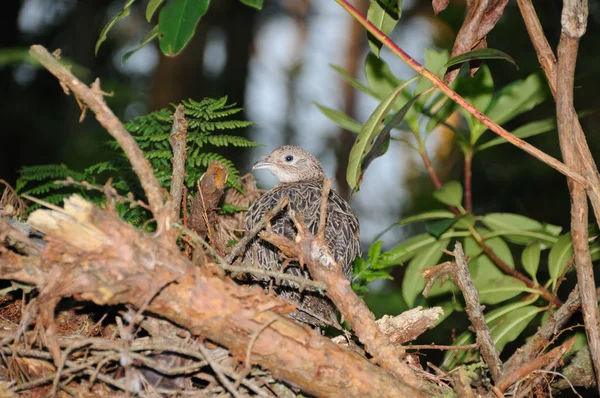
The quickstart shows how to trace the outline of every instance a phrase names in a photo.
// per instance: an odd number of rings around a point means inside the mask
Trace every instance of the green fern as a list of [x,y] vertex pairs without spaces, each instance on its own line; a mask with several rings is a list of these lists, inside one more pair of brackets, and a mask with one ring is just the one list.
[[[213,149],[227,147],[252,147],[260,144],[230,133],[251,126],[251,122],[231,118],[243,110],[233,104],[227,104],[227,97],[216,99],[206,98],[198,102],[190,99],[183,101],[184,111],[188,125],[186,171],[185,184],[191,192],[195,191],[195,184],[212,161],[216,161],[224,165],[228,170],[227,186],[239,189],[239,171],[231,161]],[[86,193],[83,189],[54,184],[53,180],[63,180],[70,176],[77,181],[105,181],[108,177],[112,178],[112,186],[120,192],[132,192],[135,197],[144,199],[143,192],[138,180],[116,141],[110,140],[106,145],[109,150],[118,154],[114,160],[97,163],[86,168],[83,173],[72,170],[63,165],[28,166],[21,169],[20,177],[17,182],[17,191],[50,199],[57,204],[76,190],[89,199],[100,200],[102,196]],[[173,106],[134,119],[125,125],[150,163],[161,186],[168,188],[171,182],[172,164],[172,151],[169,141],[172,125]],[[150,215],[141,208],[131,208],[126,204],[118,204],[117,210],[121,217],[137,226],[144,224]],[[223,212],[227,214],[240,210],[229,207]]]

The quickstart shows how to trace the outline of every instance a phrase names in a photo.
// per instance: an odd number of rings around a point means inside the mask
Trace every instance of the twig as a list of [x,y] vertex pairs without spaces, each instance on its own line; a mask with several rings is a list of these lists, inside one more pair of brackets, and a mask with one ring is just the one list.
[[467,314],[471,323],[476,336],[476,340],[483,359],[488,366],[493,380],[497,384],[501,376],[501,369],[502,363],[500,359],[484,317],[483,310],[485,307],[480,304],[478,291],[475,288],[472,280],[469,274],[467,263],[463,249],[460,242],[456,242],[455,248],[452,254],[455,259],[455,263],[447,262],[424,270],[423,275],[427,282],[423,294],[426,298],[429,290],[437,278],[446,278],[449,276],[462,292],[465,302]]
[[329,196],[330,191],[333,180],[331,179],[325,179],[323,182],[322,194],[321,198],[320,211],[320,216],[317,237],[324,240],[326,235],[325,235],[327,216],[327,207]]
[[216,366],[214,360],[210,357],[210,353],[201,345],[197,345],[200,351],[215,373],[222,384],[224,388],[226,388],[235,398],[239,398],[243,397],[227,377],[221,371],[220,367]]
[[185,167],[187,151],[186,145],[187,137],[187,123],[184,112],[184,105],[179,103],[173,115],[173,123],[169,141],[173,151],[173,167],[171,180],[170,193],[173,203],[174,215],[178,220],[183,196],[183,189],[185,174]]
[[576,336],[561,345],[553,349],[547,353],[525,364],[503,380],[497,387],[503,392],[513,384],[518,381],[526,377],[535,371],[540,369],[549,364],[554,364],[567,352],[573,347],[577,339]]
[[576,286],[571,292],[563,305],[551,316],[547,322],[542,325],[527,343],[516,351],[505,363],[502,376],[500,383],[503,383],[505,378],[514,373],[516,370],[532,360],[544,349],[549,339],[557,333],[569,320],[573,314],[579,310],[581,301],[579,295],[578,287]]
[[[557,121],[561,151],[566,164],[580,172],[584,172],[586,168],[583,158],[578,150],[577,141],[582,139],[574,129],[574,124],[577,117],[574,110],[573,102],[574,76],[579,40],[585,32],[587,20],[587,1],[565,0],[563,4],[561,23],[562,31],[558,49],[557,82],[556,98],[557,108]],[[599,322],[600,316],[597,304],[595,281],[588,240],[588,209],[587,196],[583,187],[569,179],[568,183],[571,196],[571,230],[577,275],[583,315],[588,342],[597,381],[600,380],[600,327]],[[596,386],[600,392],[600,383]]]
[[29,52],[37,60],[60,81],[62,85],[68,87],[78,99],[85,103],[96,115],[97,119],[119,144],[127,156],[144,189],[154,216],[158,223],[159,231],[168,226],[167,221],[168,217],[164,210],[165,206],[162,189],[149,163],[133,138],[103,100],[103,96],[100,88],[98,79],[89,87],[76,78],[73,74],[41,45],[32,45]]
[[339,4],[366,28],[366,30],[379,40],[410,67],[425,78],[429,80],[452,100],[462,107],[492,131],[511,143],[563,174],[573,179],[586,188],[588,185],[588,179],[578,172],[523,140],[513,135],[493,121],[474,106],[454,91],[433,73],[417,62],[399,47],[388,37],[370,22],[354,7],[346,0],[334,0]]
[[[329,251],[327,244],[297,225],[298,235],[294,241],[273,233],[262,232],[261,238],[277,246],[284,254],[298,258],[306,265],[312,278],[325,283],[327,287],[327,296],[333,301],[366,349],[383,368],[399,376],[407,386],[420,387],[422,380],[417,379],[411,369],[399,357],[405,352],[401,347],[393,345],[385,334],[381,332],[375,322],[375,318],[363,300],[358,297],[351,287],[350,283],[342,273],[341,267],[335,260]],[[422,396],[416,392],[414,396]]]
[[231,264],[236,257],[242,254],[249,242],[269,223],[272,218],[282,211],[283,208],[286,207],[289,202],[289,198],[287,197],[282,198],[274,208],[267,212],[267,213],[250,231],[246,232],[245,236],[234,246],[224,259],[224,263]]
[[425,350],[434,350],[453,351],[464,350],[477,349],[479,344],[476,343],[468,345],[455,345],[457,346],[449,345],[438,345],[433,343],[428,345],[409,345],[405,346],[406,349]]
[[311,287],[323,291],[327,288],[324,283],[308,279],[302,276],[298,276],[277,271],[266,270],[244,265],[245,263],[241,265],[232,265],[225,260],[220,254],[201,237],[191,230],[180,225],[173,226],[180,229],[191,238],[193,242],[198,242],[214,256],[219,262],[218,266],[225,270],[234,273],[247,273],[255,275],[260,275],[275,278],[276,280],[288,280],[299,284],[299,289],[303,289],[307,287]]
[[[529,35],[536,52],[539,61],[545,73],[552,93],[555,99],[557,98],[557,78],[558,74],[557,67],[556,58],[543,31],[531,0],[517,0],[524,21]],[[594,210],[595,216],[598,224],[600,225],[600,176],[595,162],[588,145],[581,125],[578,117],[574,115],[572,128],[575,139],[575,144],[580,158],[579,161],[583,167],[585,173],[590,182],[587,192]],[[587,17],[587,5],[585,8],[585,17],[582,21],[578,21],[578,17],[574,14],[573,23],[574,29],[569,28],[576,35],[583,35],[585,28],[585,20]],[[575,114],[575,110],[571,103],[571,111]],[[580,28],[579,32],[575,31]]]

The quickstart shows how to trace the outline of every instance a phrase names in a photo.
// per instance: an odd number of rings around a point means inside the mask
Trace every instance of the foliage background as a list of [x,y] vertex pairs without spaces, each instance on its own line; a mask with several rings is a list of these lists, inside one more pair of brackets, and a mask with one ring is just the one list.
[[[28,63],[26,48],[36,42],[51,49],[62,48],[62,54],[80,68],[79,75],[89,80],[99,75],[105,90],[117,93],[106,101],[123,121],[183,99],[227,96],[246,109],[246,118],[257,123],[246,130],[247,137],[266,145],[254,151],[232,150],[223,153],[242,170],[249,170],[253,159],[282,143],[302,144],[323,160],[328,176],[336,176],[339,191],[348,195],[344,180],[346,161],[354,135],[340,130],[320,114],[313,101],[338,109],[344,108],[362,123],[377,105],[375,101],[357,93],[350,95],[328,63],[359,71],[369,48],[362,30],[357,35],[349,16],[332,1],[284,0],[268,2],[260,13],[233,0],[214,1],[188,47],[176,58],[166,58],[150,45],[122,65],[121,54],[133,48],[146,33],[143,2],[132,8],[132,15],[115,26],[95,57],[94,47],[102,27],[122,6],[122,1],[77,0],[29,0],[7,2],[0,17],[0,76],[3,141],[0,154],[0,176],[14,185],[20,166],[62,162],[77,170],[107,158],[103,146],[108,136],[90,114],[81,125],[78,121],[80,112],[72,98],[65,97],[53,77]],[[564,177],[509,144],[486,151],[474,159],[474,213],[511,212],[569,228],[569,199]],[[393,143],[387,156],[376,160],[368,171],[360,193],[351,199],[361,221],[365,248],[369,247],[375,235],[403,216],[439,206],[431,197],[432,186],[419,160],[406,148]],[[419,61],[423,61],[425,47],[449,48],[464,17],[464,3],[456,0],[439,16],[434,18],[430,1],[417,0],[404,3],[402,19],[391,37]],[[515,4],[511,1],[496,28],[488,35],[488,45],[510,54],[520,66],[518,70],[501,62],[488,62],[497,88],[541,70]],[[580,44],[575,99],[578,110],[600,109],[598,96],[600,59],[595,45],[600,38],[600,5],[591,1],[588,29]],[[462,163],[451,136],[438,135],[428,148],[443,181],[461,179]],[[398,290],[404,268],[397,268],[394,281],[374,287],[368,298],[376,315],[399,312],[401,302]],[[558,42],[562,1],[534,1],[543,27],[553,47]],[[508,124],[507,129],[554,115],[554,101],[549,100]],[[593,153],[600,153],[600,136],[594,133],[600,126],[600,114],[592,114],[581,121]],[[557,137],[554,132],[530,139],[534,145],[560,159]],[[395,229],[384,236],[384,249],[419,231],[417,227]],[[383,49],[383,56],[401,79],[413,76],[407,68]],[[256,175],[266,187],[274,182],[267,175]],[[435,332],[448,337],[448,330],[439,327]],[[354,2],[366,10],[367,0]],[[443,342],[434,336],[425,336],[431,341]]]

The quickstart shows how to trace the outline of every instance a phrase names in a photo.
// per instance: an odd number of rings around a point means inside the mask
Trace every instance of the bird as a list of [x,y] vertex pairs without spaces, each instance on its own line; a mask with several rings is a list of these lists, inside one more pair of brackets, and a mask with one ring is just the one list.
[[[319,226],[322,192],[325,176],[322,165],[312,154],[300,147],[286,145],[277,148],[254,164],[253,170],[268,170],[280,181],[251,205],[247,212],[245,220],[245,230],[249,231],[264,218],[269,211],[277,206],[282,199],[287,197],[289,201],[285,209],[270,220],[271,232],[293,240],[298,233],[289,212],[291,210],[303,220],[305,228],[312,234],[317,235]],[[352,264],[355,258],[361,255],[359,222],[350,205],[332,188],[328,195],[325,230],[324,236],[330,251],[346,279],[351,280],[352,274]],[[334,305],[329,299],[314,289],[307,288],[300,292],[298,283],[283,280],[281,284],[275,287],[276,294],[285,300],[296,305],[296,312],[291,315],[296,320],[319,328],[329,326],[339,327],[338,316]],[[272,271],[281,270],[284,262],[278,248],[256,236],[251,240],[243,257],[254,267]],[[304,277],[310,279],[309,273],[296,261],[285,263],[284,273]]]

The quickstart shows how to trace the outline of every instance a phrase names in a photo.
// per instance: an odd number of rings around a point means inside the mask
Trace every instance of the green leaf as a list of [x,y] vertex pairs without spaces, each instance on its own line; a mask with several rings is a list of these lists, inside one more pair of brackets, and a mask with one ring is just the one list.
[[420,251],[410,262],[406,270],[406,272],[402,282],[402,294],[407,304],[412,308],[414,305],[415,300],[421,293],[425,285],[425,281],[421,273],[423,269],[436,265],[442,256],[443,255],[443,251],[447,246],[449,242],[449,239],[443,239],[433,244],[426,249]]
[[492,322],[488,322],[492,338],[497,349],[501,352],[507,343],[511,342],[518,338],[519,336],[537,314],[543,311],[543,309],[533,306],[528,306],[507,312],[503,315]]
[[509,275],[501,275],[492,279],[481,279],[481,283],[475,283],[475,287],[479,292],[479,299],[481,303],[488,304],[497,304],[521,294],[527,288],[525,283]]
[[395,127],[401,124],[407,114],[415,102],[419,99],[420,95],[419,94],[406,103],[399,111],[394,114],[374,140],[371,149],[363,156],[361,167],[361,175],[358,181],[362,180],[362,176],[372,161],[386,153],[389,147],[389,143],[391,138],[391,130]]
[[[365,93],[373,97],[378,98],[377,92],[372,89],[353,77],[345,70],[341,67],[334,65],[330,64],[329,66],[333,69],[347,82],[352,86]],[[391,75],[391,70],[390,73]]]
[[[367,20],[370,22],[387,36],[391,33],[401,17],[401,10],[402,0],[371,0],[367,15]],[[378,57],[382,46],[382,43],[371,34],[368,33],[369,44],[374,54]]]
[[521,258],[523,266],[527,273],[531,276],[534,281],[538,281],[536,277],[539,265],[541,252],[541,248],[539,242],[532,242],[523,250]]
[[141,48],[156,38],[158,34],[158,25],[156,25],[144,38],[135,49],[127,52],[123,55],[122,59],[122,63],[124,63]]
[[259,10],[262,10],[264,0],[240,0],[240,2],[248,6],[255,8]]
[[165,0],[149,0],[146,10],[146,18],[148,22],[150,22],[156,11],[160,6],[163,2]]
[[433,196],[440,202],[450,206],[460,207],[462,202],[463,195],[463,191],[462,186],[459,182],[455,181],[450,181],[433,193]]
[[[537,221],[521,215],[510,213],[489,213],[482,218],[482,222],[489,228],[494,231],[509,231],[513,230],[517,232],[520,231],[543,231],[544,227],[543,224]],[[520,244],[525,244],[529,243],[534,239],[524,236],[505,234],[505,237],[511,241]]]
[[451,219],[444,219],[433,222],[427,224],[427,232],[438,238],[455,224],[462,216],[457,216]]
[[208,11],[209,0],[170,0],[161,10],[159,16],[159,29],[158,34],[161,52],[168,56],[174,56],[183,50],[193,36],[196,27],[201,17]]
[[363,172],[362,167],[364,158],[371,150],[374,146],[375,140],[381,131],[383,121],[390,110],[394,102],[411,81],[411,79],[397,88],[385,99],[379,105],[371,115],[361,130],[350,152],[349,163],[347,170],[347,181],[349,185],[353,190],[357,190],[362,178]]
[[486,49],[477,50],[465,53],[464,53],[449,60],[445,65],[445,67],[450,67],[458,64],[475,60],[486,59],[502,59],[507,61],[518,67],[514,59],[507,54],[499,50],[490,48],[484,48]]
[[118,22],[126,17],[130,14],[130,8],[135,1],[136,0],[127,0],[121,10],[116,16],[112,18],[102,30],[100,34],[99,38],[96,43],[95,50],[95,55],[97,55],[99,49],[102,43],[106,40],[108,31]]
[[330,108],[317,103],[314,103],[328,119],[329,119],[345,130],[355,133],[359,133],[362,127],[360,123],[355,120],[348,115],[341,111]]
[[415,222],[431,220],[453,218],[455,215],[451,212],[447,210],[434,210],[430,211],[421,213],[411,216],[409,216],[391,225],[377,235],[374,239],[376,241],[383,235],[394,227],[407,225]]
[[366,58],[365,62],[364,71],[367,82],[370,89],[374,94],[376,99],[383,100],[398,87],[404,84],[405,82],[395,77],[387,64],[382,60],[371,53],[369,53]]
[[505,241],[499,237],[494,238],[485,240],[485,244],[492,249],[497,256],[513,269],[515,268],[514,260],[510,249]]
[[429,234],[421,234],[406,240],[398,244],[388,251],[382,254],[380,262],[389,266],[399,264],[410,259],[422,250],[433,244],[437,240]]
[[558,280],[568,263],[574,252],[571,234],[567,233],[559,237],[557,242],[552,247],[549,253],[548,260],[548,268],[550,280],[552,281],[552,288],[553,290]]
[[[522,139],[542,134],[551,131],[555,130],[557,128],[556,119],[554,118],[550,118],[542,120],[528,123],[514,130],[512,134]],[[508,142],[503,137],[498,137],[479,145],[476,149],[477,151],[481,151],[497,145],[503,144]]]
[[487,116],[492,120],[498,124],[502,124],[520,114],[532,109],[547,98],[547,91],[546,84],[538,74],[532,74],[523,81],[516,82],[502,89],[498,95],[495,101],[487,112]]

